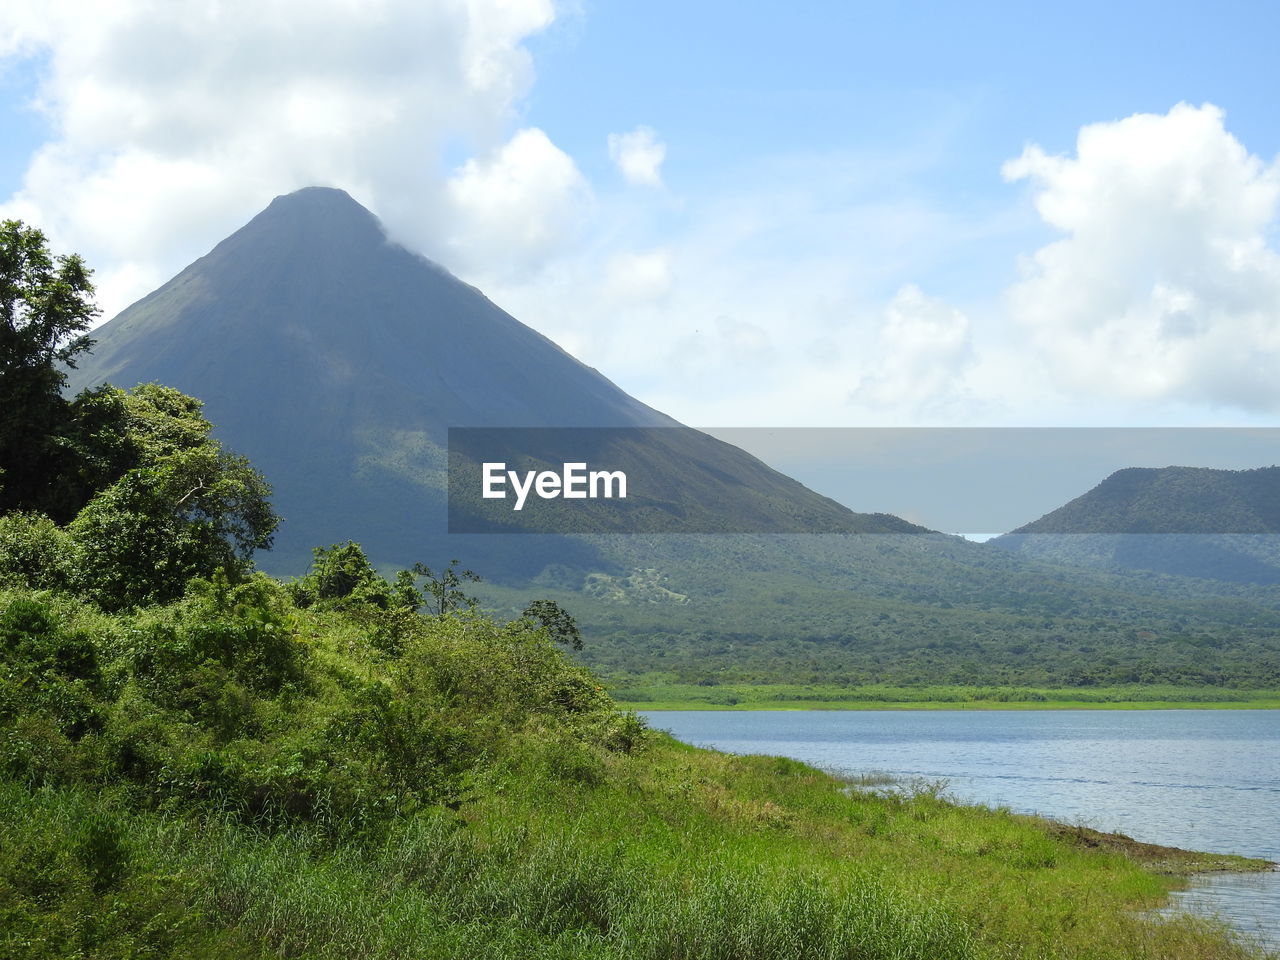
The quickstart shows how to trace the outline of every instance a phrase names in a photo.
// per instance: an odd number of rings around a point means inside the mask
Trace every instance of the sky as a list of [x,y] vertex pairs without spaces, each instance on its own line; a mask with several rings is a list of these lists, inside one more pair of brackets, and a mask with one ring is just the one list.
[[1280,7],[1271,3],[879,4],[562,0],[7,0],[0,8],[0,214],[41,226],[57,251],[77,251],[94,267],[104,319],[155,288],[282,194],[314,183],[344,188],[381,217],[393,238],[434,259],[640,399],[694,426],[1274,426],[1280,406],[1280,116],[1274,108]]

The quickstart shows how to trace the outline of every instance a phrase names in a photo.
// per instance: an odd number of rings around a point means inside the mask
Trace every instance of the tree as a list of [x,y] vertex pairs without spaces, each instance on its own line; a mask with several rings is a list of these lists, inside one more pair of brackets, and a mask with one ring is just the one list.
[[306,575],[292,584],[291,589],[295,602],[300,606],[306,607],[318,602],[325,602],[336,607],[351,607],[362,603],[385,609],[393,603],[392,589],[373,567],[360,545],[351,540],[346,543],[314,548],[312,566]]
[[0,485],[0,513],[16,508],[39,509],[65,521],[51,500],[53,479],[61,475],[66,453],[58,441],[66,422],[69,406],[60,393],[67,379],[63,367],[74,367],[77,356],[93,345],[86,332],[99,312],[92,302],[91,272],[77,255],[52,256],[43,232],[14,220],[0,222]]
[[534,621],[546,630],[553,641],[566,645],[578,652],[584,648],[581,635],[575,620],[571,615],[552,600],[543,599],[533,601],[523,612],[523,617]]
[[62,453],[59,471],[46,485],[46,513],[70,520],[98,493],[107,489],[129,470],[158,463],[167,456],[209,445],[211,426],[201,413],[202,402],[169,387],[150,382],[126,391],[109,384],[81,392],[67,407],[65,420],[55,439]]
[[279,519],[269,505],[270,487],[244,458],[225,452],[211,439],[203,446],[166,455],[147,465],[133,469],[92,499],[67,527],[75,557],[75,584],[109,610],[155,602],[166,602],[182,595],[190,579],[209,578],[221,569],[237,579],[247,573],[254,550],[268,548]]
[[417,562],[412,569],[412,573],[419,577],[425,577],[424,588],[428,597],[433,601],[434,611],[437,616],[443,616],[450,611],[461,607],[474,608],[480,603],[477,598],[469,596],[459,589],[463,581],[482,582],[482,578],[470,569],[456,571],[459,561],[453,558],[448,566],[437,575],[431,568]]
[[126,392],[110,385],[80,394],[73,404],[65,445],[72,455],[66,483],[76,488],[71,495],[89,500],[67,527],[74,555],[75,585],[110,610],[181,597],[189,580],[223,571],[237,579],[248,570],[254,550],[268,548],[279,520],[269,504],[270,486],[245,458],[226,452],[211,435],[212,426],[201,413],[201,402],[169,387],[149,383]]

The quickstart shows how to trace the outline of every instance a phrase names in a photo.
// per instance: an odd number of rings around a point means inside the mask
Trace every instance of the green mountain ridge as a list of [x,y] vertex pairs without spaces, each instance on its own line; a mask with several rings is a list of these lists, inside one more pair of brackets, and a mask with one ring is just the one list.
[[1040,518],[990,542],[998,547],[1043,560],[1110,570],[1143,570],[1187,577],[1264,585],[1280,585],[1280,466],[1235,470],[1173,466],[1162,468],[1130,468],[1113,473],[1093,489]]
[[1231,470],[1178,466],[1159,468],[1128,468],[1114,472],[1093,489],[1035,521],[1017,528],[1011,533],[1204,534],[1259,534],[1280,533],[1280,467],[1272,466],[1246,470]]

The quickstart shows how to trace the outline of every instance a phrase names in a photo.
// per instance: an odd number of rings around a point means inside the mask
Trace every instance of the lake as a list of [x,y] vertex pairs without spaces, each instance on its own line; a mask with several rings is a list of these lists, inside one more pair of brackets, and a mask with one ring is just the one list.
[[[954,798],[1123,833],[1146,842],[1280,861],[1280,711],[1248,710],[1099,711],[668,711],[643,713],[653,725],[686,742],[730,752],[782,755],[841,773],[883,773],[904,781],[944,782]],[[1190,890],[1175,895],[1175,907],[1216,914],[1275,949],[1280,947],[1280,873],[1205,877]]]

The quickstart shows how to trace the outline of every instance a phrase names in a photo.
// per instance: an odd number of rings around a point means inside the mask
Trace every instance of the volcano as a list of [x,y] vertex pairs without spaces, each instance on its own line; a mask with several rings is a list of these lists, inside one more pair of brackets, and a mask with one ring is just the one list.
[[[608,566],[595,547],[580,542],[551,544],[527,538],[514,550],[474,538],[444,546],[447,430],[452,427],[648,428],[679,427],[676,421],[637,400],[433,262],[390,240],[377,218],[342,190],[313,186],[276,199],[255,218],[167,283],[95,331],[96,347],[69,376],[72,391],[108,382],[124,387],[155,380],[201,399],[220,440],[252,461],[273,483],[275,507],[284,518],[273,551],[259,562],[274,572],[301,572],[315,546],[355,538],[380,566],[406,565],[447,548],[455,553],[482,550],[489,571],[521,555],[523,572],[553,559]],[[647,471],[682,515],[697,513],[703,529],[749,517],[761,528],[805,532],[909,532],[919,528],[884,514],[859,514],[815,493],[739,449],[696,431],[682,429],[678,452],[657,443],[646,461]]]

